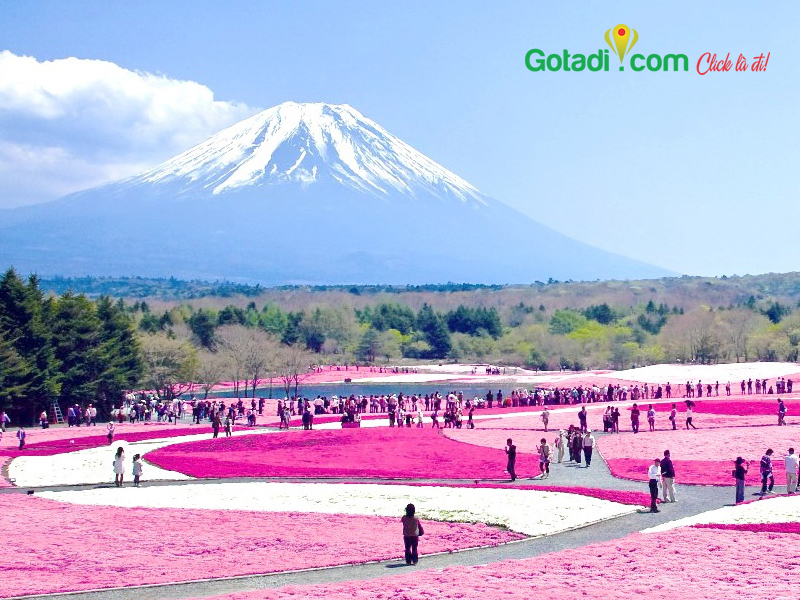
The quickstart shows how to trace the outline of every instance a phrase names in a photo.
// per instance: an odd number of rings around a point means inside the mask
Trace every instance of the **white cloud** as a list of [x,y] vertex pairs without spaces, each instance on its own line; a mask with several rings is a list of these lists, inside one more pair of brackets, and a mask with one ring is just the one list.
[[0,59],[0,208],[46,201],[74,191],[135,174],[199,142],[220,130],[254,113],[255,109],[244,104],[215,100],[213,91],[198,82],[171,79],[162,75],[130,71],[108,61],[68,58],[41,62],[34,58],[1,51]]

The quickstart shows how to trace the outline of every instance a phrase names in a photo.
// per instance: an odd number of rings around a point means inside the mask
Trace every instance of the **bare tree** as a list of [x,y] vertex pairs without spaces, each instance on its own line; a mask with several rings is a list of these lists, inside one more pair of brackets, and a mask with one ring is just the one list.
[[223,380],[225,373],[231,368],[224,355],[206,351],[198,354],[197,380],[200,388],[204,390],[204,399],[207,399],[210,392],[215,387]]
[[309,376],[311,360],[307,352],[303,350],[299,345],[282,347],[277,362],[279,376],[282,382],[287,398],[296,397],[300,383]]
[[170,338],[164,335],[143,335],[140,340],[144,369],[144,385],[155,390],[158,396],[167,400],[173,400],[191,389],[197,366],[197,358],[196,351],[188,342]]
[[725,326],[725,330],[726,338],[730,345],[730,350],[735,357],[737,363],[743,358],[744,362],[748,362],[749,356],[748,348],[750,339],[754,332],[759,329],[764,329],[768,324],[768,319],[761,315],[755,313],[751,310],[745,308],[726,311],[722,319]]
[[255,390],[261,378],[274,372],[279,353],[279,342],[260,329],[247,328],[237,325],[220,328],[217,334],[221,354],[228,359],[234,383],[234,392],[239,395],[239,383],[244,381],[244,397],[248,397],[248,390],[252,390],[252,396],[255,397]]

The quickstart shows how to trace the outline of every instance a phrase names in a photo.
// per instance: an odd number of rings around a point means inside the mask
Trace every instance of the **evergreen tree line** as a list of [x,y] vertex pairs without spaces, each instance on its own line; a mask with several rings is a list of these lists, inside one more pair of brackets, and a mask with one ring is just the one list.
[[107,417],[114,404],[120,400],[125,390],[131,389],[139,382],[142,366],[132,317],[121,300],[116,302],[104,295],[93,302],[84,296],[67,292],[59,297],[45,296],[35,275],[23,281],[12,268],[0,278],[0,409],[8,411],[14,421],[30,425],[44,409],[49,414],[54,401],[59,402],[63,413],[68,405],[93,403],[97,408],[99,417]]

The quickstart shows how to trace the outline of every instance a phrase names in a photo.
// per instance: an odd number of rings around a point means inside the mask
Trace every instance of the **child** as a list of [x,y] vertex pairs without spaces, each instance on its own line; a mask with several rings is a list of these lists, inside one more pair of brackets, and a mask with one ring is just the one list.
[[142,463],[140,454],[136,454],[133,458],[133,469],[134,483],[134,487],[139,487],[140,477],[142,473]]

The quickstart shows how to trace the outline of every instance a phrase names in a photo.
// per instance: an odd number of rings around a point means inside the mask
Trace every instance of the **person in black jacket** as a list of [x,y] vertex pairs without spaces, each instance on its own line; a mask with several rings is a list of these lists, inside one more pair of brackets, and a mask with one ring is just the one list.
[[516,446],[512,443],[512,439],[508,438],[505,452],[507,455],[507,470],[511,478],[512,482],[516,480],[515,466],[516,456]]
[[662,499],[664,503],[671,502],[676,502],[674,483],[675,473],[674,467],[671,459],[669,450],[665,450],[663,454],[664,458],[662,459],[660,464],[661,468],[663,493]]

